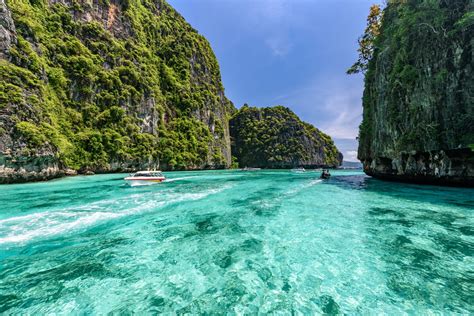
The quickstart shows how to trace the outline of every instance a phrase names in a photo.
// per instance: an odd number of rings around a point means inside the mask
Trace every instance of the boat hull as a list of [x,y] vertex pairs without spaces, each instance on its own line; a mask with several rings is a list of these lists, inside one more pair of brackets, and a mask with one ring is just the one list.
[[307,171],[303,169],[292,169],[291,172],[296,173],[304,173]]
[[164,178],[151,178],[153,179],[147,178],[136,178],[128,177],[130,178],[125,178],[125,181],[131,186],[150,185],[159,183],[164,181],[166,179]]

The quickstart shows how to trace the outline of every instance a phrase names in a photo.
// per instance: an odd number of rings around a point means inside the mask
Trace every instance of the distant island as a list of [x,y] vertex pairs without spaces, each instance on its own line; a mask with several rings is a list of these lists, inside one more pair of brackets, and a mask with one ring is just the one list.
[[232,144],[232,153],[241,167],[280,168],[286,168],[303,167],[307,168],[324,167],[336,167],[340,165],[343,157],[334,144],[331,138],[310,124],[303,122],[288,108],[280,106],[265,108],[258,108],[245,105],[230,119],[230,129]]
[[358,162],[348,161],[342,161],[340,168],[347,169],[362,169],[363,167],[362,163]]

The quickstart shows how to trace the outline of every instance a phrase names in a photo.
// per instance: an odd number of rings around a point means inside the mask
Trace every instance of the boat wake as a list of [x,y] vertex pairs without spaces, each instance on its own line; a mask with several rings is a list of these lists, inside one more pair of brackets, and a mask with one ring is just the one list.
[[136,182],[134,183],[130,183],[129,186],[131,187],[148,186],[158,184],[161,182]]
[[163,181],[164,183],[173,182],[177,181],[191,179],[191,178],[195,178],[198,176],[189,176],[187,177],[171,178],[172,179],[167,178],[167,179]]
[[168,205],[183,202],[199,200],[223,191],[229,189],[232,185],[225,185],[221,187],[209,189],[201,192],[191,193],[167,192],[162,191],[158,194],[155,192],[148,192],[145,194],[135,194],[125,198],[106,200],[90,203],[80,206],[57,210],[47,211],[20,216],[8,218],[0,220],[0,245],[11,244],[22,244],[37,239],[48,238],[62,234],[66,234],[79,231],[112,220],[133,215],[156,211]]
[[121,216],[121,214],[108,212],[87,212],[77,213],[56,211],[58,212],[46,212],[11,218],[0,221],[0,229],[2,232],[0,239],[0,244],[13,243],[22,243],[40,237],[47,237],[74,230],[81,227],[85,227],[104,220],[116,218]]
[[323,180],[321,179],[310,180],[309,182],[287,191],[287,195],[293,195],[303,190],[311,187],[317,184],[319,184],[323,182]]

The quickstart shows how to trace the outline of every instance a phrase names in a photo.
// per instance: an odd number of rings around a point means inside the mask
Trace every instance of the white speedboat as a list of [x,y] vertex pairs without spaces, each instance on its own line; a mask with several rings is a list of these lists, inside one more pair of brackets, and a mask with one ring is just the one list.
[[291,169],[292,172],[297,173],[303,173],[307,171],[302,167],[298,167],[300,168],[295,168]]
[[257,171],[261,170],[261,168],[247,167],[244,168],[240,170],[245,171]]
[[163,182],[166,178],[165,177],[162,173],[161,171],[139,171],[133,174],[132,174],[124,179],[126,181],[132,186],[141,185],[146,185]]

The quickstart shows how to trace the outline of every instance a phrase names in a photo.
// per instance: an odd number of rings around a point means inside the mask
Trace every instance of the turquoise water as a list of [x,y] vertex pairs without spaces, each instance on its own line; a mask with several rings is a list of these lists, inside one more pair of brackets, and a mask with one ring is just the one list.
[[169,182],[150,186],[128,187],[119,174],[68,178],[42,183],[0,186],[0,312],[15,314],[75,313],[94,314],[135,312],[140,313],[236,313],[327,314],[474,313],[474,191],[470,189],[442,188],[382,182],[366,177],[361,172],[333,171],[333,178],[323,183],[315,172],[297,174],[286,171],[204,171],[194,172],[167,173]]

